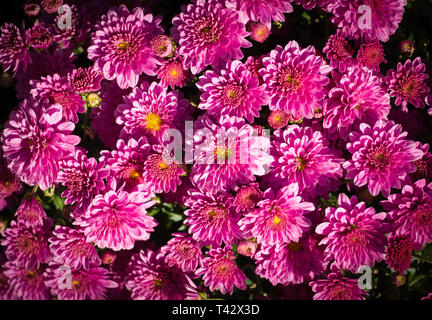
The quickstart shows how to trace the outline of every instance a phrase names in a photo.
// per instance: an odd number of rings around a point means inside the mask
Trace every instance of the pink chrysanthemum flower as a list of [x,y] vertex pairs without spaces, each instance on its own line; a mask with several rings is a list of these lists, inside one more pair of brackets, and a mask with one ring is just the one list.
[[234,8],[239,12],[239,17],[241,22],[245,24],[251,21],[254,22],[261,22],[269,28],[271,28],[272,21],[277,22],[284,22],[285,20],[284,14],[293,12],[293,8],[291,4],[292,0],[227,0],[226,3],[227,6]]
[[330,60],[330,66],[337,69],[341,72],[345,72],[346,68],[355,64],[355,60],[353,57],[354,49],[350,47],[350,46],[343,33],[339,29],[334,35],[330,35],[329,39],[323,49],[323,53],[325,53],[328,60]]
[[184,120],[185,114],[190,105],[188,100],[183,98],[182,92],[174,91],[169,91],[155,82],[149,84],[145,81],[140,87],[136,87],[127,97],[124,97],[124,102],[118,106],[116,121],[118,125],[122,126],[121,137],[139,137],[143,135],[147,136],[151,142],[163,142],[164,133],[167,129],[176,127]]
[[357,60],[361,65],[371,69],[376,72],[379,72],[381,63],[387,63],[387,59],[386,61],[383,46],[379,41],[375,41],[373,42],[365,43],[361,45],[358,51],[357,56]]
[[349,198],[342,192],[338,197],[338,208],[330,207],[326,208],[325,215],[327,221],[318,225],[315,232],[325,237],[319,244],[326,246],[325,252],[327,261],[334,259],[339,266],[345,269],[356,273],[362,265],[373,266],[375,262],[378,262],[384,259],[384,251],[387,244],[387,239],[385,235],[388,226],[385,222],[386,216],[384,212],[376,214],[373,207],[366,207],[365,202],[358,202],[356,195]]
[[308,230],[311,225],[311,221],[304,214],[314,210],[315,208],[313,204],[309,202],[304,202],[298,194],[298,184],[294,184],[281,188],[276,194],[270,187],[263,195],[264,199],[257,204],[258,208],[245,213],[239,224],[241,231],[249,237],[254,237],[260,245],[270,245],[281,244],[293,241],[297,243],[304,233]]
[[51,104],[59,103],[62,107],[63,121],[70,121],[77,123],[79,119],[77,113],[81,113],[85,112],[85,102],[79,95],[75,93],[69,85],[65,77],[61,77],[57,74],[49,75],[40,79],[42,80],[31,81],[33,89],[30,92],[35,99],[48,99]]
[[53,256],[53,261],[61,265],[64,265],[74,269],[80,269],[82,268],[87,269],[91,266],[101,265],[101,260],[98,255],[94,246],[86,241],[85,235],[80,231],[63,226],[57,225],[56,226],[52,237],[48,239],[50,244],[49,247]]
[[26,37],[28,40],[31,47],[42,50],[49,48],[52,43],[54,39],[53,36],[46,27],[42,24],[36,23],[34,26],[26,31]]
[[237,212],[244,212],[253,209],[257,204],[259,202],[263,199],[263,193],[260,189],[258,183],[250,183],[252,184],[242,186],[238,189],[234,199],[233,205],[235,206]]
[[250,33],[251,31],[250,37],[254,40],[260,43],[262,43],[270,36],[271,32],[269,27],[261,23],[252,23],[250,27]]
[[[87,269],[75,270],[76,269],[66,270],[61,265],[51,264],[44,273],[45,284],[50,290],[51,294],[59,300],[102,300],[106,298],[107,290],[109,288],[114,288],[119,287],[117,283],[109,279],[109,274],[107,270],[101,267],[93,266]],[[65,272],[69,273],[65,276]]]
[[105,164],[102,162],[98,163],[96,159],[87,157],[82,150],[77,150],[68,157],[60,161],[60,171],[56,180],[67,188],[61,195],[65,200],[65,204],[75,204],[86,207],[93,198],[105,188],[104,180],[109,174],[109,169],[105,168]]
[[269,97],[267,93],[264,89],[264,85],[260,85],[258,79],[248,70],[244,64],[237,60],[233,61],[229,61],[226,66],[219,74],[210,70],[200,77],[196,85],[202,92],[198,108],[206,110],[208,114],[219,116],[223,115],[243,117],[249,122],[253,122],[254,117],[258,118],[262,106],[269,104]]
[[249,34],[246,30],[244,24],[239,21],[238,12],[232,8],[227,8],[218,0],[197,0],[193,3],[183,7],[181,13],[173,18],[172,22],[173,26],[171,30],[174,40],[179,43],[178,53],[184,57],[184,65],[186,69],[190,69],[193,74],[199,73],[209,65],[213,68],[221,68],[231,59],[240,59],[244,57],[241,48],[252,47],[251,43],[245,39]]
[[402,41],[401,40],[400,46],[399,46],[402,53],[405,55],[411,56],[414,52],[415,50],[415,46],[413,42],[407,39]]
[[12,24],[7,23],[0,28],[1,33],[0,40],[0,63],[4,71],[11,70],[15,76],[19,70],[26,70],[27,64],[32,62],[28,49],[28,43],[25,35],[21,34],[19,28]]
[[180,88],[184,86],[191,77],[190,71],[184,69],[183,64],[183,60],[181,56],[177,55],[163,62],[163,64],[159,67],[158,71],[157,76],[160,81],[161,85],[166,86],[170,86],[173,90],[176,86]]
[[422,145],[420,142],[416,142],[417,149],[421,149],[424,153],[423,157],[420,159],[415,161],[414,163],[416,167],[416,171],[412,173],[409,175],[413,182],[421,179],[425,179],[428,183],[432,181],[432,155],[429,151],[429,149],[430,145],[426,143]]
[[345,162],[342,167],[347,170],[346,179],[354,179],[354,184],[360,187],[367,184],[370,193],[375,196],[381,192],[385,197],[389,196],[391,188],[402,188],[402,181],[408,174],[416,171],[416,167],[413,162],[422,158],[423,154],[422,150],[417,148],[415,142],[410,140],[406,140],[407,132],[402,132],[402,126],[391,121],[378,120],[373,127],[363,123],[359,126],[359,132],[354,131],[349,134],[350,141],[347,145],[347,149],[352,155],[352,159]]
[[170,267],[165,260],[164,254],[161,253],[157,254],[150,250],[142,251],[138,254],[133,256],[130,262],[129,267],[131,271],[127,278],[126,287],[131,293],[132,299],[137,300],[181,300],[185,299],[188,292],[189,284],[190,279],[180,268],[174,265]]
[[115,116],[118,105],[123,102],[123,96],[127,96],[130,92],[130,90],[124,90],[119,88],[116,82],[111,81],[101,83],[101,89],[99,94],[101,98],[101,101],[98,108],[92,108],[90,113],[91,127],[98,137],[107,148],[114,149],[116,148],[116,144],[122,127],[116,123],[116,118]]
[[257,249],[257,243],[253,240],[240,240],[237,247],[237,252],[242,255],[250,257],[253,257]]
[[326,64],[323,58],[315,54],[315,49],[311,46],[304,49],[300,48],[296,41],[291,41],[283,48],[279,45],[267,56],[262,59],[264,67],[259,72],[263,79],[267,89],[271,96],[269,106],[270,110],[282,110],[293,115],[295,117],[303,116],[307,118],[313,118],[314,110],[321,108],[322,101],[326,94],[325,86],[329,83],[329,79],[326,75],[333,69]]
[[144,164],[150,152],[150,146],[146,137],[142,137],[137,141],[132,138],[127,141],[127,143],[121,139],[118,140],[116,149],[112,151],[102,150],[100,161],[105,163],[105,164],[116,177],[120,184],[126,183],[125,188],[128,191],[132,191],[139,185],[144,183]]
[[25,227],[29,228],[36,229],[43,226],[44,221],[47,217],[46,213],[41,204],[34,196],[35,195],[30,194],[29,196],[25,196],[21,202],[15,214],[18,222],[22,222]]
[[407,104],[409,103],[418,108],[424,108],[425,104],[424,102],[430,90],[427,84],[426,80],[429,76],[425,73],[426,67],[422,62],[420,56],[414,60],[407,59],[404,64],[399,62],[396,70],[389,70],[385,78],[386,83],[390,92],[390,97],[396,97],[395,103],[397,106],[402,105],[403,110],[407,110]]
[[297,284],[305,282],[313,279],[324,271],[326,265],[323,261],[322,249],[318,248],[317,241],[309,235],[305,235],[299,242],[288,242],[274,246],[262,246],[259,251],[255,254],[256,266],[255,273],[261,277],[269,280],[274,286],[280,283],[283,285]]
[[405,270],[409,269],[412,258],[412,250],[421,250],[422,246],[412,241],[410,235],[395,235],[391,234],[388,240],[388,246],[386,250],[386,262],[389,267],[397,271],[401,274],[403,274]]
[[4,273],[9,279],[9,284],[15,296],[20,298],[24,300],[48,300],[50,297],[49,291],[44,282],[43,271],[42,269],[27,269],[22,267],[16,266],[13,262],[9,261],[5,263],[5,269]]
[[104,194],[100,194],[95,197],[87,210],[82,216],[78,217],[74,224],[80,226],[88,241],[92,241],[97,246],[102,249],[107,248],[117,251],[124,249],[132,249],[136,240],[148,240],[157,223],[154,217],[147,215],[146,209],[152,206],[155,202],[150,193],[138,192],[129,193],[120,189],[117,190],[115,184]]
[[347,35],[351,39],[366,41],[378,40],[384,42],[388,41],[390,36],[395,33],[402,19],[404,11],[404,7],[408,1],[404,0],[385,0],[377,1],[369,0],[365,1],[349,0],[337,0],[328,3],[328,10],[333,14],[332,21],[337,27],[342,29]]
[[100,84],[102,79],[102,74],[93,68],[79,68],[75,69],[70,73],[67,76],[68,83],[72,90],[78,94],[83,94],[93,92],[95,92],[99,90],[101,86]]
[[198,120],[198,129],[195,133],[193,146],[195,161],[190,174],[192,183],[201,190],[216,193],[220,191],[226,191],[234,187],[238,184],[245,184],[255,180],[255,175],[261,176],[265,174],[273,159],[269,153],[270,142],[268,137],[257,135],[257,131],[250,125],[245,123],[243,119],[236,117],[222,116],[217,123],[213,122],[208,116],[205,115]]
[[237,224],[240,218],[240,216],[232,205],[234,199],[229,195],[207,195],[195,189],[190,189],[188,192],[189,197],[187,199],[185,205],[190,208],[184,212],[187,217],[184,222],[189,228],[189,232],[196,241],[201,241],[202,245],[211,245],[220,246],[223,241],[227,246],[236,241],[240,236],[240,231]]
[[177,160],[162,149],[163,147],[159,145],[158,148],[160,152],[148,155],[144,163],[144,167],[143,182],[146,186],[147,189],[154,193],[170,192],[176,192],[177,186],[181,184],[181,177],[186,175],[186,168],[178,163]]
[[161,34],[163,35],[158,35],[152,38],[150,42],[151,47],[154,53],[158,56],[162,58],[164,58],[168,57],[172,55],[174,51],[174,46],[172,41],[168,36]]
[[338,132],[341,136],[345,136],[354,128],[363,122],[373,125],[378,119],[386,119],[391,109],[390,98],[378,77],[374,75],[372,71],[366,68],[356,67],[349,67],[347,71],[337,81],[337,85],[330,90],[329,97],[325,100],[323,108],[324,110],[324,118],[323,127],[327,129],[331,133]]
[[223,248],[210,249],[207,253],[207,257],[204,258],[203,262],[203,266],[196,271],[196,276],[202,276],[204,281],[204,285],[209,287],[210,291],[218,290],[223,294],[228,294],[232,295],[234,286],[241,290],[247,290],[246,277],[242,270],[236,265],[234,253],[229,245]]
[[17,266],[29,269],[34,268],[38,268],[41,263],[48,263],[51,258],[51,254],[49,250],[47,242],[53,222],[50,218],[44,220],[44,225],[36,228],[27,227],[24,223],[25,222],[12,220],[9,228],[2,233],[3,239],[0,244],[7,247],[5,253],[7,258]]
[[23,9],[25,14],[30,17],[39,15],[40,9],[40,5],[36,3],[27,3],[23,5]]
[[3,144],[3,148],[4,156],[8,163],[8,168],[24,182],[30,185],[38,185],[43,191],[51,187],[57,177],[59,169],[59,161],[69,153],[73,152],[80,139],[79,137],[71,134],[74,129],[73,123],[62,121],[62,108],[59,104],[49,105],[44,101],[24,100],[20,105],[18,110],[12,112],[2,132],[1,140]]
[[40,2],[42,7],[46,12],[51,13],[56,13],[61,5],[63,4],[63,0],[43,0]]
[[165,261],[169,267],[176,265],[181,268],[183,272],[195,272],[196,268],[202,264],[203,255],[199,243],[187,234],[185,233],[173,233],[171,238],[166,245],[159,250],[165,255]]
[[161,60],[153,51],[150,44],[150,40],[156,35],[163,33],[163,29],[159,25],[162,19],[153,17],[152,14],[146,13],[142,8],[136,7],[131,13],[124,4],[118,8],[114,8],[109,11],[107,15],[103,15],[100,22],[95,25],[95,32],[92,36],[92,44],[88,49],[88,58],[94,61],[96,69],[102,71],[105,79],[110,80],[116,79],[118,86],[123,89],[130,87],[135,87],[138,83],[139,76],[143,73],[152,76],[156,74],[157,66],[161,64]]
[[369,295],[359,287],[358,283],[358,279],[354,279],[346,278],[340,270],[335,264],[332,264],[331,271],[332,271],[327,277],[327,279],[322,279],[310,282],[309,284],[315,293],[313,297],[314,300],[365,300],[364,296]]
[[269,125],[274,129],[281,129],[287,125],[289,123],[290,119],[290,115],[280,110],[274,110],[273,112],[272,110],[268,118]]
[[32,88],[32,80],[36,81],[40,81],[42,77],[47,77],[48,75],[59,74],[61,77],[66,76],[67,73],[72,71],[75,67],[73,63],[77,56],[70,50],[63,50],[58,49],[54,50],[45,50],[41,52],[31,52],[30,56],[32,61],[28,66],[25,72],[20,72],[16,74],[17,83],[16,88],[18,99],[27,99],[30,91]]
[[421,245],[432,242],[432,184],[427,185],[425,180],[421,179],[410,185],[405,185],[402,189],[401,194],[393,194],[388,197],[388,200],[380,202],[385,210],[389,212],[393,222],[393,231],[398,235],[403,235],[408,234],[413,241]]
[[274,136],[272,152],[274,158],[273,167],[269,174],[269,178],[271,185],[278,188],[294,183],[298,184],[300,193],[307,189],[309,190],[314,189],[318,192],[322,189],[327,189],[330,185],[332,181],[336,181],[342,177],[341,160],[329,149],[327,140],[320,131],[314,131],[309,127],[305,127],[301,128],[296,125],[291,125],[283,131],[279,130],[275,131]]

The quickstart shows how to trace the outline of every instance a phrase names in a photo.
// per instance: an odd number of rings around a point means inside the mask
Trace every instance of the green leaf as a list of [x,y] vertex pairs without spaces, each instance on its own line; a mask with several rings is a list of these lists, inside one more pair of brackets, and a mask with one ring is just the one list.
[[56,209],[60,211],[63,210],[63,209],[65,205],[65,200],[59,196],[57,195],[55,195],[50,198],[49,203],[52,203]]

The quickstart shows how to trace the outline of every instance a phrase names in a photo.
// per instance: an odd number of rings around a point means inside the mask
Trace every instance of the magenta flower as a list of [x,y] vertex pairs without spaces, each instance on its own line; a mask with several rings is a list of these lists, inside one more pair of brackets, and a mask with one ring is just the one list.
[[230,246],[226,246],[223,248],[210,249],[207,253],[207,257],[204,258],[203,262],[203,266],[196,271],[196,276],[202,276],[204,281],[204,285],[209,287],[210,291],[218,290],[223,294],[228,294],[232,295],[234,286],[241,290],[247,290],[246,280],[246,276],[236,264],[234,254]]
[[328,60],[330,60],[330,67],[337,68],[340,72],[344,72],[347,68],[355,64],[355,60],[353,57],[354,49],[351,48],[343,33],[339,28],[335,34],[330,36],[328,41],[323,49],[323,53],[325,53]]
[[47,217],[46,213],[41,204],[34,196],[35,195],[30,194],[29,196],[24,196],[24,197],[16,211],[15,216],[17,217],[17,221],[22,223],[26,228],[36,229],[43,226],[44,221]]
[[313,204],[309,202],[304,202],[298,194],[298,184],[294,184],[282,188],[276,193],[271,189],[266,190],[263,196],[264,199],[257,204],[258,208],[245,213],[242,219],[238,223],[242,232],[249,237],[255,238],[259,244],[266,245],[273,245],[287,243],[292,241],[297,242],[308,229],[311,225],[311,221],[304,214],[314,210],[315,208]]
[[346,278],[340,270],[335,264],[332,264],[331,270],[332,272],[328,274],[327,279],[322,279],[310,282],[309,284],[315,293],[313,297],[314,300],[365,300],[364,296],[369,295],[359,287],[358,283],[358,279],[354,279]]
[[[180,177],[186,175],[186,168],[178,163],[175,158],[171,156],[162,150],[158,153],[154,153],[148,156],[144,164],[143,184],[145,184],[147,189],[154,193],[169,192],[175,192],[177,188],[181,183]],[[163,146],[159,146],[159,149],[163,149]]]
[[405,270],[409,269],[412,258],[412,250],[421,250],[422,246],[412,241],[410,235],[395,235],[391,234],[388,240],[388,246],[386,250],[386,262],[389,267],[397,271],[401,274],[403,274]]
[[157,74],[158,79],[160,79],[160,84],[163,86],[170,86],[172,90],[176,87],[180,88],[186,85],[187,81],[191,79],[191,74],[189,70],[185,70],[183,66],[183,60],[181,56],[176,55],[171,58],[163,62],[159,68]]
[[131,13],[124,4],[118,8],[112,8],[107,15],[103,15],[100,22],[95,25],[95,32],[92,36],[92,44],[88,49],[88,58],[95,61],[95,68],[103,72],[104,78],[108,80],[116,79],[118,86],[123,89],[137,86],[139,77],[143,73],[152,76],[156,74],[157,66],[161,64],[161,60],[153,51],[151,47],[150,40],[156,35],[163,33],[163,29],[159,26],[161,19],[148,14],[141,8],[137,7]]
[[34,26],[26,31],[26,37],[28,40],[30,46],[36,49],[40,49],[43,50],[49,48],[52,43],[54,39],[53,36],[49,30],[43,24],[35,23]]
[[6,23],[5,25],[1,26],[0,31],[1,31],[0,40],[0,63],[4,71],[11,70],[15,76],[19,70],[25,71],[28,64],[32,62],[28,49],[28,42],[25,36],[25,34],[21,34],[19,28],[12,24]]
[[404,11],[404,7],[407,3],[406,0],[384,0],[377,2],[368,2],[352,0],[338,0],[334,1],[330,1],[327,8],[333,14],[332,21],[337,27],[342,29],[347,35],[351,39],[366,41],[378,40],[384,42],[388,41],[390,36],[395,33],[402,19]]
[[140,240],[148,240],[157,223],[153,217],[148,215],[146,209],[150,207],[155,203],[150,193],[138,192],[129,193],[120,189],[116,189],[115,182],[105,194],[100,194],[95,197],[87,210],[82,216],[78,217],[74,224],[80,226],[88,241],[92,241],[96,246],[102,249],[107,248],[117,251],[124,249],[128,250],[133,248],[135,241]]
[[305,235],[299,242],[288,242],[272,246],[263,246],[256,253],[254,257],[256,261],[256,266],[255,273],[259,276],[269,280],[275,286],[279,283],[283,285],[299,284],[313,279],[324,271],[326,264],[323,260],[322,250],[318,247],[317,242],[314,238],[309,235]]
[[386,120],[391,108],[389,96],[378,77],[373,75],[372,71],[366,68],[354,67],[349,67],[345,73],[336,79],[337,85],[330,90],[329,96],[325,101],[323,108],[324,114],[324,118],[323,127],[327,129],[331,133],[339,132],[341,136],[346,135],[354,128],[363,122],[373,125],[377,120],[382,119]]
[[388,227],[385,221],[387,214],[383,212],[376,214],[374,208],[370,207],[367,208],[365,202],[359,202],[356,196],[349,198],[344,193],[340,193],[338,197],[338,208],[331,207],[327,207],[325,211],[325,216],[327,221],[323,222],[317,226],[316,233],[325,236],[319,245],[326,245],[325,252],[327,262],[334,259],[336,264],[346,270],[356,273],[362,265],[373,266],[375,262],[383,261],[384,257],[384,251],[387,244],[386,234]]
[[93,68],[79,68],[74,70],[67,75],[67,80],[69,85],[75,93],[79,94],[83,94],[98,91],[101,87],[101,81],[103,77],[102,74]]
[[190,279],[180,268],[174,265],[170,267],[165,260],[164,254],[161,253],[157,254],[151,250],[143,251],[141,250],[139,254],[133,256],[129,265],[130,273],[127,277],[126,287],[131,293],[132,299],[137,300],[181,300],[185,299],[190,287],[189,283]]
[[328,146],[329,144],[327,140],[320,131],[314,131],[309,127],[305,127],[301,128],[296,125],[289,125],[285,131],[277,130],[274,134],[272,153],[274,157],[273,167],[268,176],[272,186],[279,188],[281,186],[286,186],[292,183],[298,183],[300,194],[305,190],[313,190],[320,193],[324,190],[328,190],[334,182],[342,177],[341,159],[332,152]]
[[51,258],[51,254],[49,250],[47,242],[53,222],[50,218],[44,220],[44,225],[36,228],[27,227],[22,221],[15,222],[17,221],[12,220],[9,228],[8,228],[2,233],[3,239],[1,242],[1,246],[6,246],[5,254],[9,261],[13,262],[18,267],[22,267],[27,269],[38,268],[41,263],[48,263]]
[[375,196],[381,192],[385,197],[389,196],[391,187],[401,189],[403,180],[408,174],[416,171],[416,167],[413,162],[420,159],[423,155],[423,151],[417,148],[415,142],[405,139],[407,133],[402,131],[402,126],[391,121],[378,120],[373,127],[363,123],[360,126],[359,132],[354,131],[349,134],[350,141],[347,145],[348,151],[353,155],[351,160],[346,161],[342,166],[347,170],[346,179],[354,179],[354,184],[360,187],[367,184],[370,193]]
[[266,39],[270,36],[271,33],[270,28],[265,25],[261,23],[252,23],[250,26],[250,38],[260,43],[264,43]]
[[124,102],[118,106],[116,121],[118,125],[122,126],[121,137],[139,137],[143,135],[147,136],[151,142],[161,142],[165,131],[170,128],[174,128],[184,120],[186,116],[186,112],[190,105],[188,100],[183,98],[183,95],[177,91],[169,91],[155,82],[149,84],[145,82],[140,87],[134,88],[131,94],[124,98]]
[[272,110],[268,118],[268,122],[270,126],[274,129],[281,129],[287,125],[289,125],[288,124],[290,120],[290,115],[280,110]]
[[414,60],[407,59],[404,64],[398,62],[397,70],[389,70],[385,78],[385,81],[389,89],[391,97],[396,97],[395,103],[397,106],[401,105],[403,110],[407,110],[407,104],[409,103],[418,108],[424,108],[425,104],[424,102],[430,90],[427,84],[426,80],[429,76],[425,73],[426,67],[421,61],[421,58],[419,57]]
[[83,268],[88,269],[92,266],[96,266],[101,264],[101,260],[98,255],[94,246],[86,241],[85,235],[80,231],[63,226],[57,225],[56,226],[52,237],[48,239],[50,244],[49,247],[53,256],[52,261],[60,265],[64,265],[77,270]]
[[237,224],[240,216],[232,205],[233,201],[232,197],[228,195],[210,195],[204,194],[198,190],[194,189],[189,189],[188,194],[189,196],[185,204],[189,208],[184,213],[187,217],[183,223],[189,227],[189,232],[196,241],[201,241],[202,245],[211,245],[220,246],[223,241],[227,245],[232,244],[236,239],[240,238],[240,231]]
[[51,263],[44,273],[45,285],[49,288],[52,295],[57,297],[58,300],[101,300],[106,298],[107,290],[109,288],[115,288],[119,285],[117,283],[109,279],[109,275],[107,270],[101,267],[93,266],[84,270],[83,269],[79,270],[71,269],[69,273],[65,276],[65,272],[69,272],[67,269],[66,271],[59,265]]
[[402,189],[401,194],[393,194],[388,197],[388,200],[382,201],[383,208],[388,211],[392,221],[393,221],[392,230],[398,235],[409,235],[412,240],[413,241],[421,245],[428,243],[432,241],[432,184],[426,184],[426,180],[422,179],[412,184],[405,185]]
[[252,184],[242,186],[238,189],[234,199],[233,205],[236,207],[236,212],[244,212],[253,209],[257,204],[259,202],[263,199],[263,193],[260,189],[258,183],[250,183]]
[[267,56],[262,59],[264,67],[259,72],[263,79],[267,89],[271,96],[270,105],[269,103],[270,110],[282,110],[296,117],[302,116],[308,118],[312,118],[314,114],[315,109],[321,109],[321,105],[326,93],[324,86],[328,85],[329,79],[326,75],[333,69],[326,64],[323,58],[316,55],[314,47],[310,46],[304,49],[300,48],[296,41],[291,41],[283,48],[279,45]]
[[123,102],[123,96],[127,96],[130,92],[128,89],[124,90],[120,89],[116,83],[117,82],[102,82],[100,93],[101,101],[98,108],[92,108],[90,115],[92,129],[107,148],[114,149],[116,145],[122,127],[116,123],[116,119],[115,115],[117,108],[117,106]]
[[73,123],[62,121],[62,108],[59,104],[49,105],[46,100],[37,102],[31,99],[29,100],[24,100],[20,105],[18,110],[12,112],[3,130],[1,139],[4,155],[8,163],[8,168],[22,181],[30,185],[38,185],[43,191],[51,187],[57,177],[59,169],[59,161],[69,153],[73,152],[80,140],[79,136],[69,134],[75,129]]
[[5,263],[5,269],[4,273],[9,279],[9,285],[12,290],[14,296],[18,297],[24,300],[48,300],[50,297],[49,291],[44,282],[43,271],[42,269],[27,269],[23,267],[20,267],[9,261]]
[[292,0],[262,0],[258,1],[252,0],[226,0],[227,6],[234,8],[239,12],[239,17],[241,22],[245,24],[250,21],[255,22],[260,22],[267,26],[270,30],[272,21],[277,22],[284,22],[285,20],[284,14],[293,12],[293,8],[291,4]]
[[267,105],[269,101],[269,97],[264,89],[264,85],[260,86],[259,81],[246,67],[244,64],[237,60],[228,62],[225,69],[220,72],[220,74],[210,70],[200,77],[196,85],[203,92],[200,98],[201,101],[197,108],[207,110],[207,113],[216,116],[224,115],[242,117],[252,123],[254,118],[258,118],[262,106]]
[[54,76],[49,75],[45,77],[42,77],[40,81],[31,81],[33,89],[30,92],[35,99],[47,98],[51,104],[59,103],[62,107],[63,120],[66,121],[78,122],[78,117],[77,113],[81,113],[85,112],[85,101],[77,94],[73,90],[68,83],[65,77],[61,77],[57,74],[52,75]]
[[239,184],[244,184],[255,181],[255,175],[261,176],[265,174],[269,166],[273,159],[268,151],[270,144],[268,137],[257,135],[257,131],[250,125],[245,123],[243,119],[236,117],[222,116],[216,124],[209,116],[204,115],[198,121],[193,143],[195,161],[190,174],[192,183],[200,189],[212,193],[229,190]]
[[144,164],[150,152],[150,146],[146,137],[142,137],[137,141],[132,138],[127,141],[127,143],[121,139],[118,140],[116,149],[112,151],[104,150],[101,151],[101,155],[100,162],[104,163],[116,177],[120,184],[126,183],[125,188],[128,191],[134,191],[137,186],[144,183]]
[[168,57],[172,55],[174,51],[174,46],[172,40],[166,35],[161,34],[163,35],[158,35],[152,38],[150,42],[151,47],[154,53],[158,56],[162,58],[164,58]]
[[252,47],[251,43],[245,39],[249,34],[246,30],[244,24],[239,21],[239,16],[236,10],[232,8],[227,8],[218,0],[197,0],[193,3],[183,7],[182,13],[174,17],[172,21],[173,26],[171,33],[175,41],[179,43],[178,53],[184,58],[184,65],[186,69],[190,69],[193,74],[197,74],[203,70],[209,65],[213,68],[220,69],[231,59],[240,59],[244,57],[241,48]]
[[381,63],[387,63],[385,56],[383,45],[377,41],[366,43],[361,45],[359,50],[357,54],[357,60],[361,65],[371,69],[375,72],[379,72]]
[[63,0],[43,0],[40,2],[42,7],[46,12],[51,13],[55,13],[57,12],[59,7],[63,4]]
[[109,175],[109,170],[105,168],[105,164],[102,162],[98,163],[95,158],[89,158],[80,150],[76,150],[71,156],[60,161],[60,171],[57,178],[57,181],[66,187],[61,196],[66,199],[64,204],[76,204],[80,206],[86,207],[95,196],[105,189],[104,179]]
[[203,255],[199,243],[191,237],[186,233],[173,233],[171,238],[166,245],[161,248],[159,251],[165,255],[165,261],[170,268],[175,265],[180,268],[181,268],[183,272],[195,272],[196,268],[202,265]]
[[421,149],[424,153],[423,157],[420,159],[415,161],[414,163],[416,167],[416,171],[414,173],[410,174],[410,178],[414,181],[422,179],[426,179],[426,182],[431,182],[432,180],[432,155],[429,151],[429,144],[426,143],[422,145],[420,142],[416,142],[417,149]]

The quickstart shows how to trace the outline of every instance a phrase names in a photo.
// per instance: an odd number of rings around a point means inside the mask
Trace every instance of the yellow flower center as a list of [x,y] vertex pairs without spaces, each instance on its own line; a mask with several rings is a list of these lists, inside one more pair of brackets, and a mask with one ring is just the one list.
[[140,176],[140,174],[134,169],[133,168],[129,174],[129,178],[132,179],[138,179]]
[[160,128],[162,123],[161,117],[157,115],[154,113],[150,113],[152,114],[148,114],[145,119],[147,123],[145,127],[149,130],[157,131],[161,129]]
[[279,225],[280,224],[282,220],[276,215],[275,215],[273,220],[273,224],[275,225]]
[[297,251],[301,249],[301,247],[300,243],[296,242],[291,242],[288,244],[288,248],[292,251]]
[[171,71],[171,75],[175,77],[176,76],[178,75],[178,71],[174,69],[174,70]]
[[303,171],[306,167],[306,160],[300,157],[297,157],[297,170],[299,171]]
[[164,162],[160,162],[159,165],[160,169],[164,170],[168,168],[168,167]]
[[122,50],[126,50],[130,47],[132,46],[128,43],[129,42],[123,41],[118,44],[118,48]]
[[218,159],[224,158],[226,161],[231,154],[231,150],[230,152],[229,148],[217,147],[214,152]]

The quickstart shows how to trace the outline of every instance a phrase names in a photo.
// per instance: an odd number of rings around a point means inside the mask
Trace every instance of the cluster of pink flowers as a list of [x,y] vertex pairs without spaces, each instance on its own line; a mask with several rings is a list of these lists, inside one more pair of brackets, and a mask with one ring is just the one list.
[[[427,142],[414,140],[410,127],[397,112],[424,111],[432,99],[428,73],[420,57],[399,62],[395,68],[380,72],[386,62],[383,44],[396,32],[407,1],[364,1],[372,6],[372,28],[360,28],[359,1],[225,0],[193,0],[180,8],[168,27],[148,7],[107,6],[96,0],[67,5],[72,13],[71,27],[61,28],[59,8],[63,1],[45,1],[24,7],[26,15],[38,21],[29,27],[7,23],[0,28],[0,66],[16,79],[17,105],[0,131],[0,207],[16,213],[7,227],[2,228],[0,258],[0,299],[198,299],[216,294],[233,295],[250,287],[250,280],[243,263],[246,258],[257,278],[277,286],[306,285],[315,299],[365,299],[368,293],[358,286],[355,276],[361,267],[382,263],[401,276],[410,266],[414,252],[432,241],[432,157]],[[272,35],[271,28],[282,23],[301,6],[307,10],[318,8],[325,12],[338,29],[323,48],[301,45],[295,40],[278,44],[262,56],[247,56],[248,48]],[[166,204],[179,209],[174,227],[166,227]],[[88,58],[86,66],[80,65],[79,53]],[[53,203],[61,201],[61,209],[53,209]],[[157,232],[166,233],[154,239]]]

